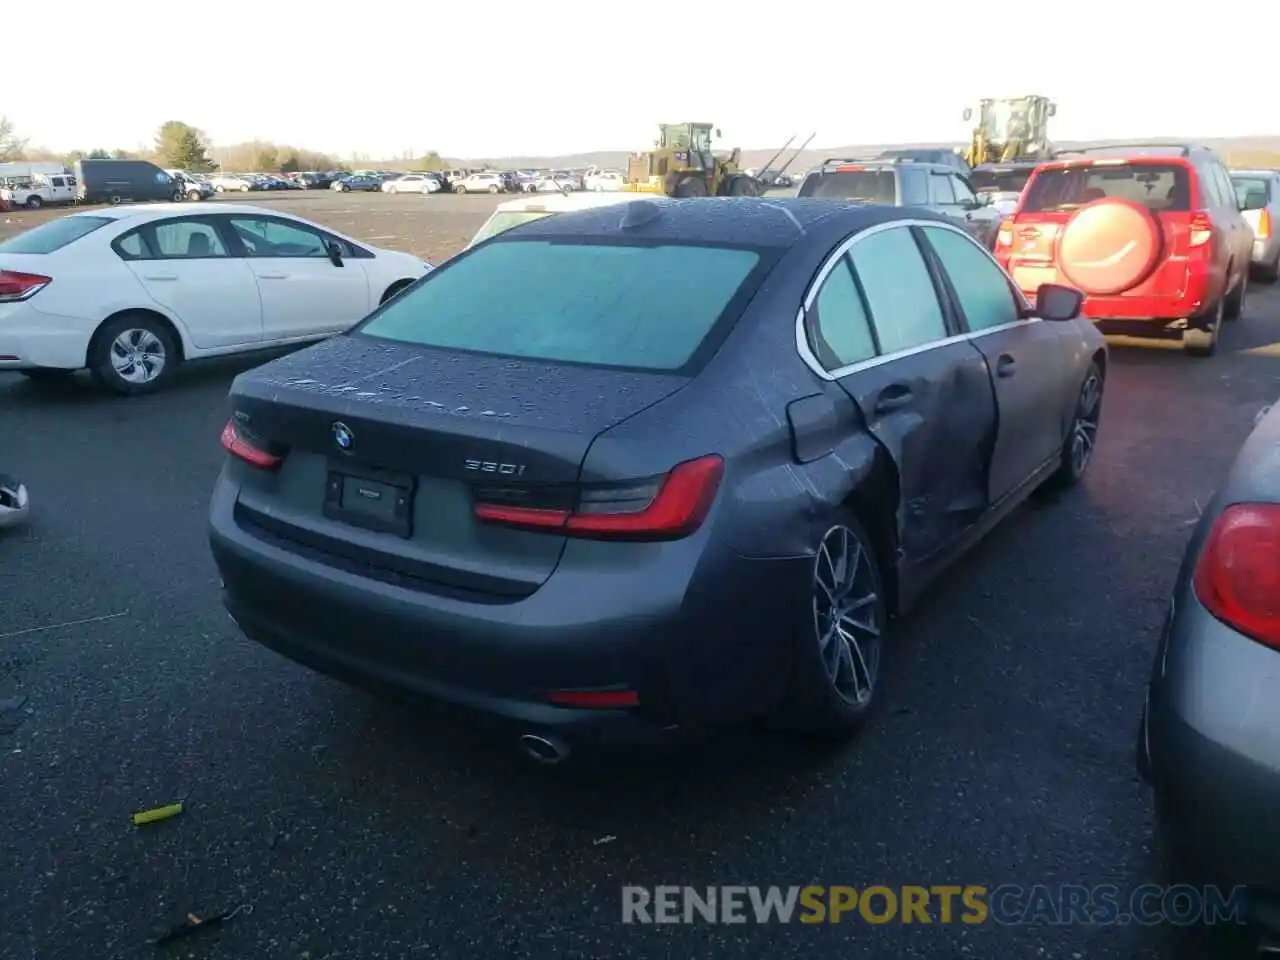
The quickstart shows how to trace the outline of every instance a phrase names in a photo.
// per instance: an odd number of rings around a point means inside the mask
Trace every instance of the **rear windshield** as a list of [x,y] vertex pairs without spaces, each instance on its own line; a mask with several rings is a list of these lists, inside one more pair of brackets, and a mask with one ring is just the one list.
[[1023,212],[1070,211],[1097,199],[1116,198],[1139,203],[1154,212],[1169,211],[1186,211],[1190,209],[1190,189],[1186,166],[1157,163],[1109,164],[1042,170],[1031,183],[1023,200]]
[[551,215],[550,211],[507,211],[496,213],[483,225],[471,242],[472,246],[486,239],[525,223],[535,221]]
[[1266,178],[1232,176],[1232,180],[1241,210],[1257,210],[1266,207],[1270,201],[1269,182]]
[[362,334],[419,345],[553,361],[661,371],[682,371],[698,360],[695,355],[721,320],[731,322],[758,285],[766,268],[759,251],[714,246],[525,241],[503,238],[460,256],[384,306],[357,329]]
[[978,193],[994,193],[998,192],[1019,193],[1023,190],[1034,168],[1030,168],[1015,170],[975,170],[970,174],[969,179],[973,190]]
[[112,222],[112,217],[70,216],[50,221],[0,243],[0,253],[25,254],[46,254],[51,253]]
[[804,197],[850,200],[892,205],[896,204],[895,176],[893,170],[862,170],[858,171],[832,171],[815,173],[807,177],[799,192],[799,196]]

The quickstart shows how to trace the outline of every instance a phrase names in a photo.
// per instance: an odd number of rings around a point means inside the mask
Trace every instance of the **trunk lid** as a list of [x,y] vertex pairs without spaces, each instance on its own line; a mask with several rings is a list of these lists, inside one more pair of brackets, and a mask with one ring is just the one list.
[[534,592],[556,569],[565,537],[481,524],[473,515],[473,489],[560,491],[571,495],[588,448],[597,435],[677,391],[689,381],[683,376],[569,365],[418,347],[357,336],[340,336],[237,377],[231,392],[232,417],[256,440],[284,454],[279,470],[268,472],[230,461],[242,483],[237,512],[255,531],[324,562],[398,582],[389,573],[420,589],[449,588],[474,596],[518,598]]

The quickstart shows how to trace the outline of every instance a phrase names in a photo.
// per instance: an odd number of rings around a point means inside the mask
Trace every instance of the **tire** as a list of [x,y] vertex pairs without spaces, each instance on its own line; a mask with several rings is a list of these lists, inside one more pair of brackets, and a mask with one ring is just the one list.
[[467,191],[466,187],[462,185],[458,185],[453,188],[453,192],[458,195],[465,195]]
[[118,205],[122,202],[122,198],[118,195],[112,195],[109,199],[109,203],[114,206],[114,205]]
[[495,185],[491,185],[488,189],[489,194],[497,194],[501,191],[499,187]]
[[201,200],[201,195],[199,191],[192,191],[187,194],[187,199],[192,202],[197,202]]
[[1203,358],[1210,357],[1216,352],[1219,332],[1224,318],[1226,300],[1220,300],[1214,309],[1214,317],[1212,321],[1210,330],[1189,329],[1184,332],[1182,341],[1184,350],[1188,355]]
[[679,198],[699,198],[706,197],[708,193],[706,182],[695,177],[689,177],[679,183],[675,190],[674,195]]
[[[93,377],[105,389],[122,396],[130,396],[156,392],[167,382],[179,360],[178,347],[168,325],[150,314],[131,313],[119,316],[106,323],[95,333],[89,349],[88,366]],[[129,344],[140,349],[132,364],[121,360],[120,348]],[[139,378],[134,380],[129,371],[137,371]],[[151,356],[151,362],[144,360],[143,356]]]
[[[793,669],[781,718],[784,726],[803,734],[825,740],[846,740],[858,731],[878,702],[883,673],[884,647],[888,629],[888,607],[875,546],[861,522],[849,510],[841,510],[832,518],[815,551],[812,583],[806,596],[798,599],[793,639]],[[833,593],[846,612],[841,621],[846,633],[836,633],[829,614]],[[843,550],[844,562],[836,555]]]
[[1060,468],[1051,477],[1049,482],[1053,487],[1064,488],[1074,486],[1081,480],[1094,452],[1102,405],[1105,381],[1101,368],[1094,361],[1089,366],[1082,381],[1072,421],[1062,447]]
[[753,184],[744,176],[736,176],[730,182],[729,191],[729,195],[736,197],[754,196],[758,193],[754,188]]
[[33,210],[39,209],[43,203],[42,198],[37,195],[31,195],[25,203],[26,208]]
[[1241,271],[1241,276],[1235,291],[1227,297],[1224,307],[1223,320],[1232,321],[1241,318],[1246,308],[1248,291],[1249,273],[1247,268]]
[[341,184],[343,185],[339,185],[338,190],[340,192],[349,192],[350,190],[349,186],[345,184]]
[[184,198],[184,194],[179,190],[174,192],[171,198],[173,202],[178,203],[182,202]]
[[225,187],[221,185],[215,185],[215,192],[220,193],[225,192]]
[[240,192],[250,192],[251,188],[247,183],[239,188]]

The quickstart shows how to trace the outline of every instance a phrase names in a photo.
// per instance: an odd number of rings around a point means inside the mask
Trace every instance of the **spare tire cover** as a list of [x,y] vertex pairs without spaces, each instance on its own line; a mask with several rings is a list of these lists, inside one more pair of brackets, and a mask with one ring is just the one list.
[[1154,271],[1162,251],[1162,231],[1160,225],[1146,208],[1133,202],[1114,197],[1094,201],[1080,208],[1066,223],[1059,241],[1057,258],[1067,280],[1087,294],[1110,295],[1122,293],[1138,285]]

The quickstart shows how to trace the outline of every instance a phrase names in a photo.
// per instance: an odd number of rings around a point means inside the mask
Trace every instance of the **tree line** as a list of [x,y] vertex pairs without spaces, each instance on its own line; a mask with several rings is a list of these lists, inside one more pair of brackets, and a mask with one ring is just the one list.
[[69,165],[81,159],[148,159],[164,168],[203,172],[211,171],[281,173],[305,171],[342,171],[354,168],[436,170],[446,169],[450,165],[433,150],[424,156],[389,159],[354,158],[345,160],[323,152],[265,141],[258,141],[219,147],[200,129],[183,121],[171,120],[159,126],[153,144],[131,149],[98,147],[61,153],[33,146],[5,117],[0,116],[0,162],[25,160],[59,162]]

